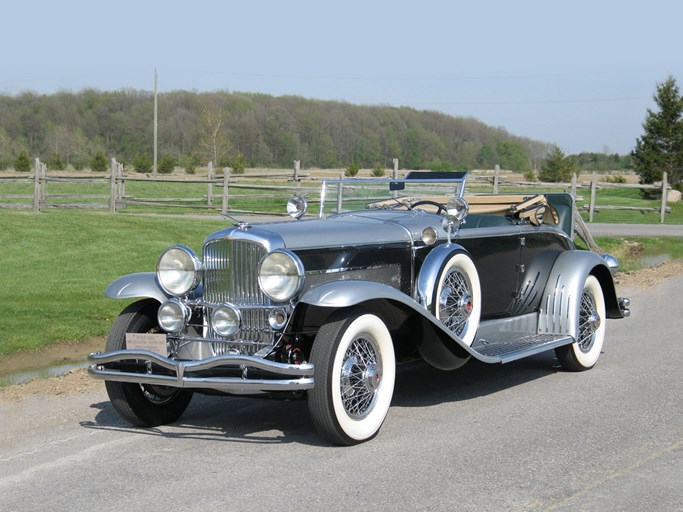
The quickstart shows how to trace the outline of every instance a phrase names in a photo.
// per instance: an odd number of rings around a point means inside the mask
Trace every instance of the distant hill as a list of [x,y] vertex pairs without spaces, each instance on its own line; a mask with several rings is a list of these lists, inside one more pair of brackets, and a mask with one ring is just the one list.
[[[159,154],[187,167],[214,162],[224,166],[238,158],[248,166],[291,167],[293,160],[301,160],[302,167],[339,168],[354,164],[367,168],[391,166],[392,158],[399,158],[401,167],[439,170],[501,167],[521,171],[534,167],[546,154],[549,144],[512,135],[503,128],[490,127],[475,119],[455,117],[436,112],[385,106],[361,106],[335,101],[323,101],[291,96],[274,97],[269,95],[232,92],[201,93],[185,91],[158,94],[158,128]],[[0,96],[0,168],[8,168],[22,150],[47,162],[51,169],[70,166],[79,169],[87,166],[97,151],[131,165],[151,160],[153,152],[153,94],[147,91],[127,90],[108,92],[87,89],[82,91],[40,95],[29,92],[14,96]]]

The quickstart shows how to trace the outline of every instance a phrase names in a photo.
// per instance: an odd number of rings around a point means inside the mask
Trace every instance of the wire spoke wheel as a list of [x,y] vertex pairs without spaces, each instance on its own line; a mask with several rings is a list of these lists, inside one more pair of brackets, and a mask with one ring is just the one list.
[[606,329],[606,312],[604,296],[600,283],[595,276],[589,275],[586,279],[583,290],[575,311],[577,320],[575,338],[575,342],[570,345],[556,348],[555,353],[562,367],[570,371],[583,371],[592,368],[597,362],[602,350]]
[[595,332],[599,329],[601,322],[600,317],[596,309],[595,301],[592,295],[585,291],[582,295],[579,314],[579,326],[577,344],[582,352],[588,353],[592,347],[595,339]]
[[377,434],[388,413],[395,383],[395,356],[392,338],[384,322],[376,315],[359,313],[356,309],[349,312],[342,311],[319,329],[311,351],[311,360],[315,367],[315,387],[308,392],[309,409],[316,428],[326,438],[335,444],[352,445],[369,440]]
[[448,329],[470,346],[473,341],[479,324],[481,312],[481,300],[480,283],[476,269],[471,259],[465,253],[457,253],[447,261],[439,277],[434,300],[434,314],[444,325]]
[[359,337],[353,341],[345,353],[341,371],[340,386],[340,392],[345,411],[352,417],[358,419],[365,417],[373,409],[374,401],[382,375],[381,362],[375,340]]
[[469,284],[466,277],[459,268],[451,268],[444,278],[443,290],[439,298],[439,314],[444,324],[452,331],[458,335],[462,334],[473,308]]

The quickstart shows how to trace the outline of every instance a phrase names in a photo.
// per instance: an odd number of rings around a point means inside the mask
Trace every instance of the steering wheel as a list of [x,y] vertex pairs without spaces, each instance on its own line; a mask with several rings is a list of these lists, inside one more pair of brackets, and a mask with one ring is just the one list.
[[416,202],[409,205],[407,209],[412,210],[419,206],[424,205],[431,205],[437,207],[437,214],[441,214],[441,212],[446,215],[447,209],[443,205],[435,201],[429,200],[421,200]]

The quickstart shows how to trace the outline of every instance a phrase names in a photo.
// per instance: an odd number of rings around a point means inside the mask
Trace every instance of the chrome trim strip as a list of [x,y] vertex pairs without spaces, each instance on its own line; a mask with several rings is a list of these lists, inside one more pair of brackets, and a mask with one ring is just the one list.
[[[258,357],[239,355],[222,355],[198,361],[176,361],[146,350],[118,350],[104,353],[93,353],[88,356],[88,362],[92,363],[87,372],[96,379],[145,384],[152,384],[183,388],[208,388],[226,392],[240,393],[268,391],[288,391],[310,389],[314,384],[314,366],[308,362],[299,365],[272,362]],[[189,377],[188,373],[207,370],[226,365],[234,366],[243,370],[251,368],[291,377],[283,379],[255,379],[228,377]],[[126,372],[106,369],[102,366],[107,363],[128,361],[136,359],[154,363],[175,373],[175,376]]]

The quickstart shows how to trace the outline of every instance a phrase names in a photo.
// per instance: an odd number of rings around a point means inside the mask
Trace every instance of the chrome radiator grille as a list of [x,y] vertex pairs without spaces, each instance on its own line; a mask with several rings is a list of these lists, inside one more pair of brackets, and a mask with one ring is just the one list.
[[259,260],[266,254],[265,248],[260,244],[249,241],[222,239],[209,242],[204,248],[203,260],[204,268],[204,297],[206,301],[213,303],[229,302],[237,306],[269,305],[267,297],[260,290],[257,277]]
[[268,322],[268,307],[271,301],[260,290],[257,277],[259,260],[267,253],[265,247],[256,242],[242,240],[222,239],[211,241],[204,246],[203,256],[204,274],[204,301],[213,304],[230,303],[239,308],[242,316],[242,326],[234,338],[223,343],[214,343],[215,354],[221,354],[231,351],[237,351],[241,353],[253,353],[263,346],[273,344],[273,335]]

